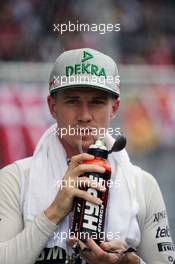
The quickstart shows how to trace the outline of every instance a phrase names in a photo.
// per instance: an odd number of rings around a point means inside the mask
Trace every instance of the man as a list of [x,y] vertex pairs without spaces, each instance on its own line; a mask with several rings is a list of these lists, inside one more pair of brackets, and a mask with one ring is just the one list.
[[[47,130],[38,143],[33,156],[16,162],[2,169],[0,179],[0,264],[69,263],[116,263],[124,264],[145,263],[151,264],[172,263],[175,259],[174,248],[170,234],[165,206],[158,185],[153,177],[139,168],[132,165],[125,150],[110,155],[109,159],[112,169],[112,178],[114,183],[118,180],[119,186],[114,185],[110,187],[105,223],[106,240],[98,246],[91,238],[84,243],[69,235],[72,214],[73,198],[79,197],[97,205],[101,204],[101,200],[79,188],[83,181],[90,186],[94,186],[94,182],[85,177],[79,177],[88,172],[94,172],[103,173],[105,169],[100,166],[83,164],[84,160],[93,160],[93,156],[86,153],[87,149],[99,136],[101,128],[107,130],[110,122],[117,114],[119,103],[118,71],[115,62],[107,56],[97,51],[90,49],[78,49],[65,52],[58,57],[51,73],[49,90],[48,103],[51,114],[56,119],[56,124]],[[110,149],[115,141],[109,134],[103,135],[106,146]],[[99,184],[92,188],[105,192],[105,187]],[[72,247],[80,257],[74,258]],[[130,252],[130,248],[136,248],[138,252]],[[109,237],[109,233],[114,235]],[[84,131],[83,135],[79,132]]]

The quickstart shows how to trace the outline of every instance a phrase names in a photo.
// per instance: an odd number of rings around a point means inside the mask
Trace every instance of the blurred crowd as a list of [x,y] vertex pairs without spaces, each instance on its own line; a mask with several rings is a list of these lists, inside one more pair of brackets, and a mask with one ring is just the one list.
[[[53,23],[65,23],[69,20],[73,22],[78,20],[81,23],[92,23],[98,21],[103,22],[106,16],[110,17],[111,22],[121,24],[121,29],[119,33],[109,33],[113,34],[113,48],[117,50],[120,59],[120,63],[129,64],[136,64],[140,63],[153,64],[175,64],[175,15],[175,1],[171,0],[166,1],[160,0],[155,1],[147,0],[113,0],[105,1],[106,5],[102,8],[102,1],[88,1],[84,2],[80,0],[72,1],[74,0],[54,0],[50,1],[46,0],[0,0],[0,61],[54,61],[56,53],[65,49],[84,47],[95,47],[96,39],[100,36],[95,32],[90,34],[78,32],[69,32],[61,36],[53,31]],[[108,37],[103,35],[103,38]]]

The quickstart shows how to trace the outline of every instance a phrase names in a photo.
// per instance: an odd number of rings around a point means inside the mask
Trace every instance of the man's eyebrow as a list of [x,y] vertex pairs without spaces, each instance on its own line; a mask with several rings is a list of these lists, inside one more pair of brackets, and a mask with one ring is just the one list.
[[[73,95],[65,95],[67,94],[63,95],[63,99],[65,100],[70,99],[80,99],[80,96],[75,95],[77,96]],[[89,99],[92,100],[106,100],[107,98],[107,96],[103,95],[98,95],[100,96],[96,95],[98,96],[94,96]]]
[[69,95],[63,95],[63,99],[79,99],[80,97],[79,96]]
[[101,100],[102,98],[104,100],[105,99],[106,101],[107,97],[108,96],[102,95],[104,96],[100,95],[102,96],[96,96],[92,97],[92,100],[96,99],[100,100],[99,99]]

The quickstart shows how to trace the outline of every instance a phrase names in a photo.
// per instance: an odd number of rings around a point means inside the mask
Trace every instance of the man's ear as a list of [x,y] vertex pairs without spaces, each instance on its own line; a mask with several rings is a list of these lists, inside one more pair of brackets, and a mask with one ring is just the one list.
[[112,109],[110,117],[111,117],[111,119],[115,118],[117,114],[119,108],[120,102],[120,98],[115,98],[117,99],[113,99],[112,105]]
[[56,119],[56,99],[51,97],[52,96],[48,95],[47,100],[50,112],[52,116],[52,117]]

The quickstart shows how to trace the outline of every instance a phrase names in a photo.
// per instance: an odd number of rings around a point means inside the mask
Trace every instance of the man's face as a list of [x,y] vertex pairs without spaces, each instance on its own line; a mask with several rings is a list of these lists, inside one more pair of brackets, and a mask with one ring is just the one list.
[[[49,107],[52,115],[57,121],[59,129],[59,135],[61,140],[67,143],[74,148],[79,148],[80,145],[82,145],[83,150],[86,150],[90,144],[94,143],[94,142],[98,136],[98,131],[102,132],[109,127],[110,120],[114,117],[117,111],[119,104],[119,100],[112,98],[110,94],[106,92],[97,89],[87,88],[73,88],[62,91],[58,91],[54,99],[49,96],[48,101]],[[61,137],[61,128],[65,135]]]

